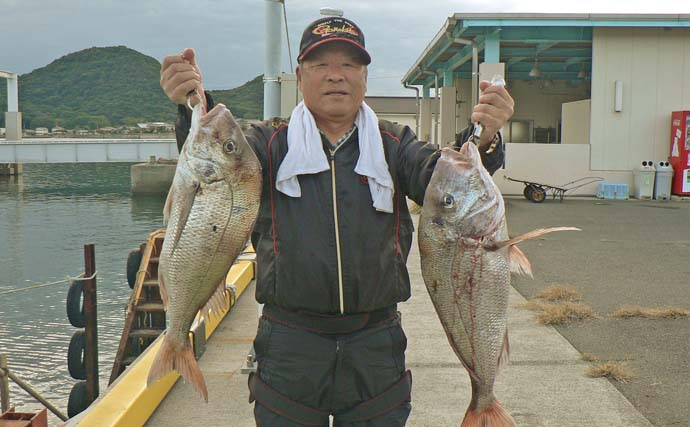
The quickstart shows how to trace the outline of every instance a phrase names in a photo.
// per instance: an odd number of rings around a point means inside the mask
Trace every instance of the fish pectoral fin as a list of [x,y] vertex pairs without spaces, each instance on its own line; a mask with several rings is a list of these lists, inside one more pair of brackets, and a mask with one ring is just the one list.
[[507,327],[504,336],[503,343],[500,355],[499,356],[497,366],[499,372],[502,368],[508,364],[509,360],[510,352],[510,348],[508,334],[508,330]]
[[170,218],[173,202],[175,190],[174,192],[175,185],[172,185],[169,190],[167,195],[166,200],[163,211],[163,217],[164,225],[167,225]]
[[533,277],[531,268],[531,264],[524,253],[516,246],[514,245],[509,248],[509,257],[510,271],[517,274]]
[[553,227],[547,228],[537,229],[521,235],[515,237],[508,240],[500,241],[494,241],[486,243],[484,246],[485,249],[491,251],[499,249],[503,247],[515,245],[515,244],[553,232],[562,231],[581,231],[581,229],[574,227]]
[[179,204],[180,213],[179,214],[179,218],[173,239],[173,246],[172,253],[175,250],[188,219],[193,206],[196,195],[201,187],[201,185],[198,181],[194,181],[191,185],[177,187],[183,189],[180,191],[175,191],[175,199],[173,203]]

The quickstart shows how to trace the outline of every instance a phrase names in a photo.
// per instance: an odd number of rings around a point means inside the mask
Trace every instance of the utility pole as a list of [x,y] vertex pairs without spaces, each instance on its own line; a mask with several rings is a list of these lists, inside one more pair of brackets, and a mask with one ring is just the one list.
[[266,119],[279,116],[281,100],[280,95],[280,66],[282,55],[282,24],[282,14],[283,0],[265,0],[265,49],[264,72],[264,101],[263,118]]

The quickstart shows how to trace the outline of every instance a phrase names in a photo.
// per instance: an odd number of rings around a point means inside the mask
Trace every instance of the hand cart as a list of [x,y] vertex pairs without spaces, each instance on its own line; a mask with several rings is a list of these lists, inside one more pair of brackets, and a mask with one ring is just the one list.
[[562,202],[566,192],[572,192],[575,190],[590,184],[605,180],[601,177],[587,177],[572,181],[568,183],[558,186],[539,183],[525,180],[515,179],[505,176],[505,179],[516,182],[524,183],[525,187],[522,193],[526,199],[536,203],[542,203],[546,198],[547,192],[551,191],[554,201],[558,196],[561,202]]

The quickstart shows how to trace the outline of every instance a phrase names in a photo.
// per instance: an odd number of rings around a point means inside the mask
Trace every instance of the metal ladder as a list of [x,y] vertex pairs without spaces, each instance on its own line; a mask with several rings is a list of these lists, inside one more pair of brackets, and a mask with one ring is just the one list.
[[160,292],[158,277],[158,269],[159,259],[165,235],[165,230],[156,230],[150,234],[145,244],[141,248],[142,257],[135,285],[128,304],[125,321],[120,341],[110,377],[109,384],[113,383],[118,376],[160,335],[164,332],[166,325],[166,316]]

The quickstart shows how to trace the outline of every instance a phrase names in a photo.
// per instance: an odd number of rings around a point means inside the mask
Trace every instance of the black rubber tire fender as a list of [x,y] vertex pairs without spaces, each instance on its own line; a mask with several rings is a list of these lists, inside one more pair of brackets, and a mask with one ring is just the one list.
[[72,336],[68,347],[67,356],[67,360],[68,370],[71,376],[75,379],[82,380],[86,380],[86,370],[84,358],[85,350],[85,332],[82,330],[77,330]]
[[128,255],[126,265],[126,271],[127,281],[131,289],[135,288],[137,278],[137,274],[139,270],[142,259],[142,251],[139,249],[133,249]]
[[67,317],[72,325],[77,328],[83,328],[85,325],[85,320],[83,304],[83,289],[84,285],[82,280],[72,281],[69,287],[66,299],[66,305]]
[[74,384],[70,392],[68,400],[67,410],[67,414],[69,418],[71,418],[77,415],[88,407],[90,403],[88,400],[86,383],[85,381],[81,381]]

